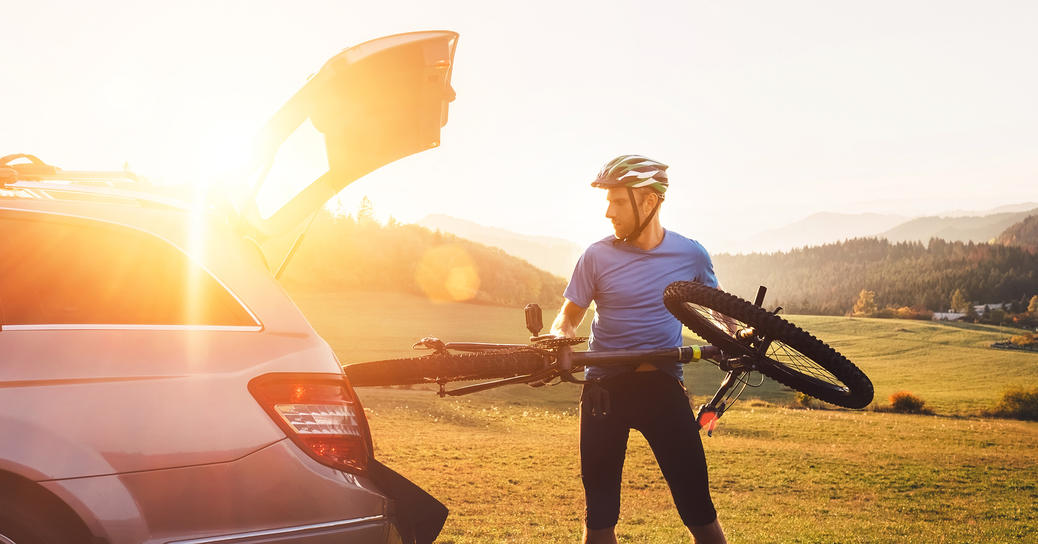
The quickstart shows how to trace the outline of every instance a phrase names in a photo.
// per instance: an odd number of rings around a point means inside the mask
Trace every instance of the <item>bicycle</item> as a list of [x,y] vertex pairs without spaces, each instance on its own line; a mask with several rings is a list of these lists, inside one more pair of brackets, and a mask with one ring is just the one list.
[[[525,307],[527,327],[532,335],[530,344],[507,344],[464,342],[445,342],[433,337],[425,337],[412,347],[434,350],[432,354],[420,357],[384,360],[346,365],[344,370],[354,386],[402,385],[426,383],[438,383],[440,396],[458,396],[512,384],[544,385],[557,378],[560,382],[589,383],[573,376],[573,372],[589,365],[607,366],[706,360],[716,364],[725,374],[718,389],[709,402],[699,407],[696,420],[711,434],[719,418],[739,397],[747,386],[760,386],[749,382],[749,373],[756,372],[821,401],[847,408],[860,409],[868,405],[874,397],[873,385],[867,376],[846,357],[802,329],[778,316],[781,307],[769,312],[762,306],[766,288],[761,286],[753,303],[700,283],[679,281],[668,285],[663,294],[663,301],[668,310],[686,326],[711,344],[670,348],[573,352],[572,346],[583,343],[587,338],[564,338],[538,334],[543,326],[541,309],[533,303]],[[447,382],[493,379],[492,381],[446,390]]]

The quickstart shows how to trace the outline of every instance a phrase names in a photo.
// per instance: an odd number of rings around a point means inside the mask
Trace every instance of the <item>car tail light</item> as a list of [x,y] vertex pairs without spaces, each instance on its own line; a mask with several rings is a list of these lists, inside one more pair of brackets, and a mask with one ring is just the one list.
[[365,471],[372,452],[370,433],[363,409],[345,376],[336,374],[292,373],[275,373],[257,377],[249,383],[249,390],[264,409],[294,443],[310,456],[322,464],[341,470],[357,473]]

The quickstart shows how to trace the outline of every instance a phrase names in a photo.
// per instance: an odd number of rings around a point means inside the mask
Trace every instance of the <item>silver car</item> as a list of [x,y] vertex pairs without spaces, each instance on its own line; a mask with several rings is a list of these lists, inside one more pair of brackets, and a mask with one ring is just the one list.
[[[346,184],[390,161],[437,145],[452,94],[450,75],[457,35],[443,30],[383,37],[348,49],[333,58],[269,121],[252,194],[237,205],[185,203],[127,173],[64,171],[27,154],[0,158],[0,544],[109,543],[372,543],[432,541],[447,517],[443,505],[374,459],[365,413],[327,343],[319,337],[273,277],[292,250],[274,256],[265,243],[296,228]],[[319,136],[328,168],[316,179],[287,188],[268,174],[276,170],[281,144],[308,130]]]

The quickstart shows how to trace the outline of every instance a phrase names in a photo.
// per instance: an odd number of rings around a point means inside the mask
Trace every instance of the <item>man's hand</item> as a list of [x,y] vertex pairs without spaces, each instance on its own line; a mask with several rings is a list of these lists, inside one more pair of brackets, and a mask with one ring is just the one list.
[[[564,303],[559,313],[553,322],[548,335],[544,335],[536,337],[531,337],[531,341],[538,339],[557,337],[561,337],[572,338],[577,336],[576,329],[583,319],[587,308],[583,308],[564,298]],[[529,385],[536,387],[542,386],[548,383],[552,378],[543,381],[530,383]],[[568,346],[563,349],[569,349]]]
[[564,298],[564,303],[558,315],[553,322],[550,331],[552,335],[563,337],[577,337],[576,329],[582,321],[587,309],[576,304]]

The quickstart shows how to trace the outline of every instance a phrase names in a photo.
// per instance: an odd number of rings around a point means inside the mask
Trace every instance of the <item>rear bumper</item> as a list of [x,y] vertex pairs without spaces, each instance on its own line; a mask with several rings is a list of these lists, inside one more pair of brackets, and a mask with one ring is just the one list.
[[232,462],[150,471],[40,482],[76,512],[94,535],[111,544],[164,544],[176,542],[309,543],[343,542],[342,534],[350,534],[348,542],[362,544],[391,542],[387,510],[390,500],[370,478],[344,473],[317,463],[286,439]]
[[371,543],[391,543],[400,541],[398,536],[394,538],[395,530],[388,522],[384,516],[373,516],[371,517],[337,521],[277,529],[265,530],[170,542],[169,544],[305,544],[340,544],[344,542]]

